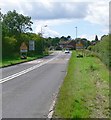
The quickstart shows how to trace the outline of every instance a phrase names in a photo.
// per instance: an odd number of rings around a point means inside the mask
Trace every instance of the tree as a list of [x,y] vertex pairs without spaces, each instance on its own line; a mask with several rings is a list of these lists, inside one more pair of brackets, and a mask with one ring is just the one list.
[[52,38],[52,46],[56,47],[59,43],[60,42],[60,38],[58,37],[54,37],[56,38]]
[[19,14],[15,11],[17,10],[12,11],[14,12],[10,11],[6,14],[3,16],[3,20],[2,27],[3,25],[3,30],[5,30],[8,34],[8,35],[12,36],[10,35],[15,35],[19,33],[23,33],[29,30],[32,30],[31,25],[34,23],[31,21],[31,17],[25,16],[21,15],[23,14]]
[[98,40],[98,36],[96,34],[95,39],[96,43]]
[[71,40],[71,36],[67,36],[67,39],[70,40]]
[[[12,11],[8,11],[7,14],[3,15],[2,22],[2,36],[3,46],[6,46],[8,49],[9,44],[12,49],[15,43],[13,43],[15,38],[16,40],[16,50],[12,52],[14,53],[15,52],[19,52],[20,46],[22,41],[23,43],[23,40],[28,41],[28,37],[25,33],[30,30],[32,30],[31,25],[34,23],[31,21],[31,17],[22,15],[23,14],[18,14],[16,11],[17,10]],[[11,41],[11,37],[13,39],[12,44],[8,43]]]
[[7,56],[13,56],[16,50],[16,39],[14,37],[10,37],[6,36],[6,38],[5,36],[2,42],[2,54],[3,58]]
[[[0,10],[0,23],[2,21],[3,17],[3,15],[1,11]],[[0,9],[1,10],[1,7]]]
[[61,39],[61,41],[67,41],[67,38],[64,36],[62,36]]

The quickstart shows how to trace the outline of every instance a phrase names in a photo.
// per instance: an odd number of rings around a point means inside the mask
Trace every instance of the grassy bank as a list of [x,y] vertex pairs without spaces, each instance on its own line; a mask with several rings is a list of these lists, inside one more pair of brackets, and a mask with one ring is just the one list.
[[26,58],[28,59],[21,59],[20,56],[13,57],[9,57],[9,55],[7,58],[3,58],[1,62],[0,60],[0,67],[4,67],[17,64],[20,63],[21,63],[33,60],[40,58],[41,58],[48,55],[49,54],[46,54],[42,55],[36,55],[29,57]]
[[62,88],[61,86],[60,90],[55,108],[54,114],[53,117],[56,118],[104,118],[108,117],[109,113],[109,87],[108,83],[109,78],[109,74],[108,70],[104,64],[97,58],[93,57],[89,57],[77,58],[75,52],[73,52],[72,55],[71,59],[70,59],[68,67],[68,71],[63,83]]
[[98,56],[101,60],[107,67],[111,69],[111,58],[110,60],[111,55],[110,50],[111,52],[110,40],[111,42],[110,37],[109,35],[106,35],[101,38],[101,39],[96,45],[92,46],[91,47],[91,51],[93,51],[94,52],[96,56]]

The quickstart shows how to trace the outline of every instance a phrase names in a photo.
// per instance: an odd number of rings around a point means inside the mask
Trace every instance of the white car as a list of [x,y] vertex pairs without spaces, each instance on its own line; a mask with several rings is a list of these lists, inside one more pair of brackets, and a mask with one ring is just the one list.
[[65,53],[70,53],[69,49],[67,49],[66,48]]

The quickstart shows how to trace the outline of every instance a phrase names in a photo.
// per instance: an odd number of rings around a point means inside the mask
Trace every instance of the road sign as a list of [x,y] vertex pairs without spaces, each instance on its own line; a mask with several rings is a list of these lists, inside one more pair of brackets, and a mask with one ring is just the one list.
[[83,49],[84,47],[82,43],[77,43],[76,45],[76,49]]
[[27,52],[29,50],[25,50],[21,49],[20,52]]
[[31,40],[29,42],[29,51],[34,51],[35,49],[35,41]]
[[23,50],[28,50],[28,48],[26,44],[24,43],[26,42],[23,42],[20,47],[21,52]]
[[24,43],[26,42],[23,42],[20,47],[21,59],[26,59],[27,58],[27,54],[28,48],[26,44]]
[[80,42],[78,43],[76,43],[76,51],[77,57],[83,57],[84,55],[84,45]]

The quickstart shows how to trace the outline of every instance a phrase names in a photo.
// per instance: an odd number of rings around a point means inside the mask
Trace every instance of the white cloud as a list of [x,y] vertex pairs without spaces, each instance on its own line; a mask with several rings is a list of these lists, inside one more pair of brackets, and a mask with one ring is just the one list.
[[[50,27],[55,25],[56,23],[56,25],[61,23],[57,20],[48,20],[46,21],[34,21],[33,29],[35,33],[41,33],[41,31],[44,37],[50,37],[48,36],[53,37],[58,37],[61,35],[56,31],[52,30]],[[47,26],[47,27],[44,26],[48,25]]]
[[22,0],[17,1],[11,0],[1,0],[0,3],[0,7],[3,14],[6,14],[8,11],[17,10],[17,12],[24,14],[24,12],[22,11],[24,11],[22,7],[21,6]]
[[55,31],[50,29],[51,28],[46,28],[48,29],[44,32],[43,36],[46,37],[60,37],[60,34],[59,33]]
[[109,21],[109,3],[107,2],[95,2],[91,4],[89,4],[89,5],[87,17],[84,19],[92,23],[99,24],[107,25],[108,28],[109,23],[108,25]]
[[[79,18],[77,19],[83,18],[87,15],[87,11],[88,3],[76,2],[71,3],[69,2],[65,3],[67,2],[44,2],[43,0],[40,2],[34,1],[30,2],[26,0],[20,1],[22,0],[18,1],[13,1],[13,2],[10,0],[6,0],[4,1],[2,0],[2,7],[1,5],[2,11],[6,13],[7,11],[16,9],[17,11],[18,12],[23,11],[24,14],[32,17],[33,20],[37,19],[41,20],[46,19],[44,20],[53,19],[60,19],[67,18],[65,19],[70,18],[68,19]],[[82,8],[82,13],[81,11]]]
[[[69,22],[80,19],[90,22],[90,23],[99,25],[103,26],[104,29],[101,30],[102,33],[108,32],[109,24],[108,26],[109,14],[109,3],[107,3],[111,0],[102,0],[97,2],[97,0],[17,0],[19,1],[13,0],[1,0],[0,4],[3,13],[6,13],[7,11],[16,9],[16,11],[25,15],[31,16],[34,23],[33,28],[36,33],[40,32],[41,26],[48,25],[47,30],[47,34],[46,32],[44,33],[48,35],[48,34],[59,35],[59,33],[57,33],[57,31],[52,30],[50,26],[54,26],[63,24],[67,22]],[[88,37],[87,34],[86,37]],[[90,38],[92,37],[90,36],[89,36]],[[92,36],[94,36],[93,34]]]
[[[80,38],[85,38],[89,40],[90,41],[95,40],[95,36],[97,35],[93,34],[93,35],[84,34],[80,36],[82,37]],[[98,39],[100,40],[101,36],[102,35],[98,35]]]
[[106,28],[105,28],[101,30],[102,34],[108,34],[109,32],[109,27],[108,27]]
[[[66,2],[97,2],[97,0],[60,0],[62,1],[58,0],[54,0],[56,3],[56,1],[60,2],[58,1],[63,2],[65,1]],[[110,0],[101,0],[101,2],[104,1],[102,2],[106,1],[104,2],[110,2]]]
[[21,0],[17,1],[13,0],[0,0],[2,1],[0,4],[1,7],[3,12],[16,9],[17,11],[22,13],[25,15],[31,16],[33,20],[41,20],[58,19],[84,19],[92,23],[101,24],[101,23],[109,25],[108,24],[109,9],[109,5],[108,1],[110,0],[103,1],[105,0],[103,0],[99,2],[95,2],[91,0],[71,0],[66,0],[62,2],[56,0],[56,2],[52,0],[41,0],[38,2],[39,0]]

